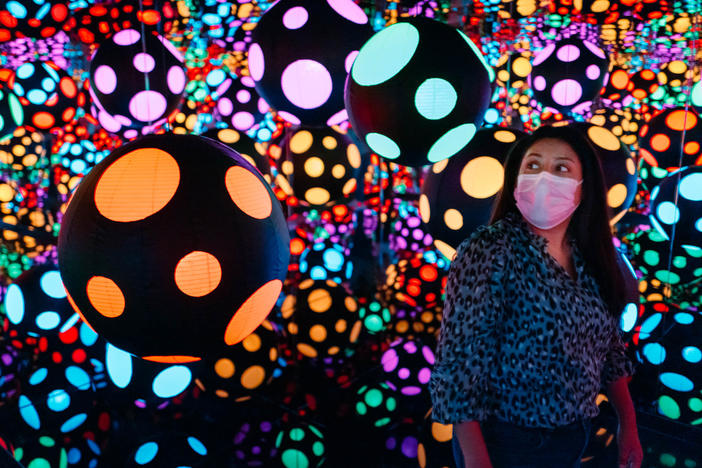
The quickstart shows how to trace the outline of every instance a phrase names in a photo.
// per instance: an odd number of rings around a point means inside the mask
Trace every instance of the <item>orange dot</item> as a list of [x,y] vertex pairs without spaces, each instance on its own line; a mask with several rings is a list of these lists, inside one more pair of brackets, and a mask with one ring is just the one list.
[[180,181],[180,173],[178,165],[174,158],[166,152],[156,148],[142,148],[130,152],[113,162],[100,177],[95,190],[95,201],[98,211],[108,219],[118,222],[129,222],[138,221],[154,214],[166,206],[176,192]]
[[47,112],[42,111],[37,113],[32,117],[32,121],[36,127],[43,129],[51,128],[54,124],[55,120],[53,116]]
[[88,322],[83,314],[75,303],[68,291],[66,289],[67,299],[69,303],[73,309],[79,316],[84,323],[92,330],[97,334],[96,330],[92,327],[92,325]]
[[689,130],[693,128],[697,123],[697,118],[694,113],[688,111],[682,110],[675,110],[669,114],[666,118],[666,125],[670,128],[674,130],[680,131]]
[[228,192],[233,201],[243,212],[252,217],[258,219],[265,219],[271,214],[272,208],[272,200],[263,182],[259,180],[257,176],[243,167],[237,166],[232,166],[227,171],[225,177],[225,184]]
[[193,251],[182,258],[175,267],[175,281],[178,288],[187,295],[194,297],[202,297],[212,292],[219,284],[222,276],[222,272],[220,264],[216,258],[212,254],[202,251]]
[[647,163],[654,167],[658,167],[658,163],[655,157],[647,150],[643,148],[640,148],[640,154],[644,159]]
[[667,135],[663,134],[655,134],[651,139],[651,147],[658,152],[662,152],[667,151],[670,147],[670,139]]
[[124,312],[125,304],[125,299],[122,292],[115,282],[108,278],[101,276],[94,276],[88,280],[86,291],[91,305],[101,314],[106,317],[111,318],[118,317]]
[[613,72],[611,76],[611,82],[614,88],[619,89],[625,89],[629,82],[629,78],[627,73],[623,70],[618,70]]
[[693,155],[697,154],[700,150],[700,146],[699,143],[695,142],[689,142],[684,145],[684,152],[689,155]]
[[59,85],[61,90],[65,96],[72,99],[76,96],[78,90],[76,85],[72,78],[66,76],[60,79]]
[[295,255],[299,255],[300,254],[304,251],[305,245],[304,241],[298,238],[295,238],[291,240],[290,245],[291,254]]
[[420,277],[425,281],[429,282],[437,280],[438,274],[435,267],[429,265],[425,265],[420,268]]
[[198,357],[188,356],[143,356],[142,359],[153,362],[166,363],[172,364],[185,363],[200,361],[202,359]]
[[650,80],[655,78],[655,74],[650,70],[644,70],[641,72],[641,76],[643,79]]
[[258,327],[269,313],[275,304],[279,296],[282,289],[282,281],[275,279],[266,283],[253,293],[239,308],[234,314],[226,328],[224,336],[224,340],[227,345],[233,345],[241,341]]
[[635,98],[639,100],[643,100],[647,95],[645,91],[640,89],[637,89],[633,91],[632,94]]

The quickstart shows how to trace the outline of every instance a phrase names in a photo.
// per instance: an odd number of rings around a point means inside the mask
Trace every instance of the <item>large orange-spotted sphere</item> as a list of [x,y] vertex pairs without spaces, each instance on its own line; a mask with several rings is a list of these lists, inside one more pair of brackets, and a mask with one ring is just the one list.
[[67,208],[59,236],[59,265],[69,301],[91,327],[115,346],[148,360],[173,363],[194,361],[242,341],[262,323],[278,299],[289,261],[289,236],[280,204],[259,172],[233,149],[210,139],[192,135],[150,135],[120,147],[88,173],[76,190]]
[[692,107],[688,109],[681,107],[664,110],[653,116],[646,124],[641,127],[639,140],[640,146],[640,157],[649,165],[670,172],[675,171],[681,167],[702,164],[702,116]]

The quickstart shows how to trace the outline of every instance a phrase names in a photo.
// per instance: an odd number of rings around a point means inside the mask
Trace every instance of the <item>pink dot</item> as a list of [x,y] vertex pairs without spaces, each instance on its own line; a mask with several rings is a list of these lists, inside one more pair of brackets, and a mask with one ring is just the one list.
[[582,96],[582,87],[577,81],[570,79],[565,79],[558,82],[552,87],[551,94],[555,102],[563,106],[569,106],[578,102]]
[[333,85],[331,76],[326,68],[321,64],[313,60],[305,59],[301,59],[289,64],[284,71],[281,78],[281,83],[284,94],[289,101],[296,106],[305,109],[313,109],[321,106],[326,103],[331,94]]
[[574,45],[569,44],[561,47],[557,52],[557,58],[563,62],[571,62],[577,60],[580,55],[580,49]]
[[294,115],[288,112],[284,111],[278,111],[278,115],[285,120],[293,124],[298,125],[301,123],[300,119]]
[[146,53],[139,53],[134,56],[133,64],[137,70],[143,73],[147,73],[153,70],[155,66],[155,61],[152,56]]
[[249,102],[251,98],[251,94],[249,91],[245,90],[242,89],[237,92],[236,97],[239,102],[240,103],[244,104]]
[[534,80],[534,88],[539,91],[545,90],[546,86],[546,81],[544,77],[542,76],[537,76]]
[[389,349],[391,350],[386,351],[381,358],[381,363],[385,372],[391,372],[398,366],[399,360],[397,353],[394,349]]
[[583,41],[583,44],[594,54],[598,57],[603,59],[607,58],[603,50],[593,43],[588,41]]
[[243,76],[240,81],[244,86],[252,88],[255,86],[255,81],[249,76]]
[[348,54],[345,60],[345,69],[347,73],[350,73],[351,69],[352,66],[355,59],[359,53],[359,51],[354,50]]
[[176,47],[167,39],[160,35],[157,35],[157,37],[167,50],[170,51],[177,60],[182,63],[184,62],[184,58],[183,57]]
[[423,368],[419,371],[418,375],[418,378],[419,382],[423,384],[427,384],[429,382],[431,375],[431,371],[427,368]]
[[599,67],[597,65],[593,64],[587,67],[586,72],[587,77],[592,80],[595,80],[600,77],[601,72]]
[[114,133],[118,132],[122,127],[120,123],[115,119],[111,115],[104,111],[100,111],[98,114],[98,120],[103,128],[109,132]]
[[248,57],[248,64],[251,77],[256,81],[260,81],[264,74],[265,68],[265,61],[262,49],[257,43],[253,43],[249,48]]
[[403,347],[409,354],[413,354],[417,352],[417,347],[415,343],[411,341],[404,343]]
[[407,225],[412,228],[415,228],[419,226],[420,224],[420,218],[416,217],[410,217],[407,221]]
[[227,98],[220,98],[217,103],[217,108],[221,115],[226,116],[230,116],[233,111],[233,104],[231,100]]
[[354,3],[352,0],[327,0],[328,4],[340,15],[348,20],[358,24],[364,24],[368,23],[368,18],[362,8]]
[[401,389],[401,393],[402,393],[409,396],[418,394],[421,392],[421,388],[420,388],[416,386],[409,386]]
[[132,125],[132,120],[125,116],[120,114],[117,114],[113,115],[113,118],[122,125],[124,126],[128,126]]
[[174,94],[178,95],[184,91],[186,83],[186,78],[185,73],[180,66],[174,65],[169,70],[167,74],[167,79],[169,90]]
[[139,32],[133,29],[127,29],[117,33],[113,36],[113,40],[116,44],[124,46],[130,45],[136,43],[141,37]]
[[426,361],[431,365],[433,365],[435,361],[435,357],[434,354],[431,349],[427,346],[423,346],[422,348],[422,352]]
[[331,126],[338,125],[348,120],[348,114],[346,110],[342,108],[342,110],[336,113],[329,118],[326,125]]
[[129,110],[133,117],[142,122],[152,122],[162,117],[166,110],[167,104],[165,97],[156,91],[146,90],[145,91],[141,91],[132,97],[129,104]]
[[101,65],[96,69],[94,77],[94,82],[96,87],[101,93],[106,94],[111,94],[116,88],[117,80],[116,75],[114,71],[110,66],[106,65]]
[[270,106],[267,103],[263,98],[259,98],[257,105],[259,112],[264,114],[270,110]]
[[298,6],[289,9],[283,16],[283,23],[286,28],[291,30],[298,29],[305,25],[307,21],[309,16],[307,11],[304,7]]
[[410,377],[410,373],[409,369],[405,368],[401,368],[398,372],[398,377],[403,380],[405,380]]
[[233,126],[238,130],[245,131],[249,129],[254,125],[255,121],[254,116],[247,112],[241,111],[243,112],[238,112],[233,116],[232,121]]
[[127,139],[137,138],[138,134],[137,130],[133,129],[129,129],[124,132],[124,137]]
[[536,55],[533,61],[532,66],[536,66],[540,64],[550,57],[553,52],[555,48],[555,44],[551,43],[539,52]]

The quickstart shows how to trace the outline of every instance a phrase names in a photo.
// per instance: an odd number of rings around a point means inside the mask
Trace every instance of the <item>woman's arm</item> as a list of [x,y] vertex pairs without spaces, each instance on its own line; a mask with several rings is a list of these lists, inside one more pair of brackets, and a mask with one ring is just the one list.
[[455,425],[455,433],[464,456],[465,468],[492,468],[492,467],[479,423],[476,421],[467,421]]

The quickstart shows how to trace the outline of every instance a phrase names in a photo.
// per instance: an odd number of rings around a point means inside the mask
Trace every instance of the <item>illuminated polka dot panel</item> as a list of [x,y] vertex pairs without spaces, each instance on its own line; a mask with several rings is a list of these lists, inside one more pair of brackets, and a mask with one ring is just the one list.
[[264,99],[278,112],[279,116],[294,124],[315,125],[335,125],[347,120],[343,99],[344,81],[360,48],[372,32],[367,16],[362,9],[351,0],[313,1],[292,0],[284,3],[279,3],[267,10],[252,33],[253,42],[248,48],[248,66],[250,75],[256,82],[256,88]]
[[[349,136],[328,128],[317,128],[309,127],[291,131],[283,142],[284,154],[277,162],[280,173],[275,182],[282,188],[287,188],[306,206],[321,206],[330,205],[352,194],[356,189],[357,183],[355,177],[356,172],[361,166],[361,155],[359,149],[351,140]],[[285,184],[287,180],[280,182],[280,178],[290,178],[292,182]]]
[[430,347],[417,340],[399,339],[392,343],[389,349],[382,354],[381,361],[385,382],[390,388],[406,396],[413,396],[428,393],[428,384],[431,374],[431,369],[435,360],[434,354]]
[[416,166],[431,164],[454,156],[472,139],[488,107],[490,95],[490,83],[494,78],[494,72],[472,40],[459,31],[442,23],[424,18],[413,18],[392,25],[380,31],[365,44],[353,64],[345,92],[345,101],[352,125],[357,134],[373,152],[398,164]]
[[191,135],[152,135],[120,147],[88,173],[75,192],[64,217],[59,237],[59,262],[64,283],[76,310],[112,344],[139,356],[161,357],[167,361],[174,356],[179,360],[197,360],[211,350],[240,342],[262,322],[277,300],[287,269],[289,237],[280,205],[262,176],[231,148],[210,139]]
[[314,468],[322,466],[325,460],[327,453],[324,434],[315,426],[311,424],[290,424],[278,433],[275,440],[275,446],[277,450],[277,461],[285,468],[296,468],[303,467]]
[[130,456],[125,466],[131,468],[143,467],[147,468],[169,466],[205,466],[213,462],[211,454],[202,438],[194,435],[175,432],[167,432],[150,438],[141,440],[136,448]]
[[85,94],[80,90],[73,79],[67,73],[51,61],[44,62],[31,62],[23,64],[15,71],[13,91],[18,97],[24,109],[24,117],[25,123],[43,131],[54,129],[70,123],[75,119],[79,107],[83,106],[86,101]]
[[702,166],[692,166],[683,169],[678,173],[672,173],[663,180],[660,185],[651,191],[651,213],[649,218],[654,227],[667,239],[673,239],[673,231],[675,231],[674,242],[682,246],[691,246],[695,248],[702,248]]
[[640,136],[640,155],[646,163],[654,167],[658,167],[665,170],[672,171],[680,167],[702,163],[702,117],[693,108],[687,109],[680,107],[661,111],[652,117],[646,124],[641,127]]
[[419,209],[423,221],[434,238],[434,244],[446,258],[451,259],[458,245],[479,226],[488,223],[493,203],[503,184],[504,174],[503,165],[510,147],[525,134],[517,130],[494,127],[479,130],[471,142],[456,155],[449,160],[436,163],[425,176],[419,201]]
[[147,33],[142,37],[142,33],[134,29],[125,29],[115,34],[109,39],[101,43],[90,62],[90,90],[96,108],[94,112],[103,128],[112,133],[124,132],[126,137],[134,137],[142,127],[160,124],[174,111],[179,102],[186,85],[187,79],[180,54],[168,40],[158,35]]
[[599,94],[605,81],[608,68],[608,61],[605,53],[600,47],[593,43],[579,38],[572,38],[550,43],[535,55],[532,63],[533,69],[530,78],[530,83],[536,99],[548,109],[564,112],[581,113],[590,107],[594,98]]
[[22,125],[24,121],[24,111],[22,105],[17,96],[8,87],[0,86],[0,140],[12,134],[16,128]]
[[353,346],[358,340],[362,327],[362,323],[358,315],[358,304],[346,287],[330,281],[308,279],[300,283],[297,293],[286,297],[280,310],[285,323],[285,330],[293,339],[297,350],[305,356],[311,358],[323,357],[339,355],[344,356],[353,352]]

